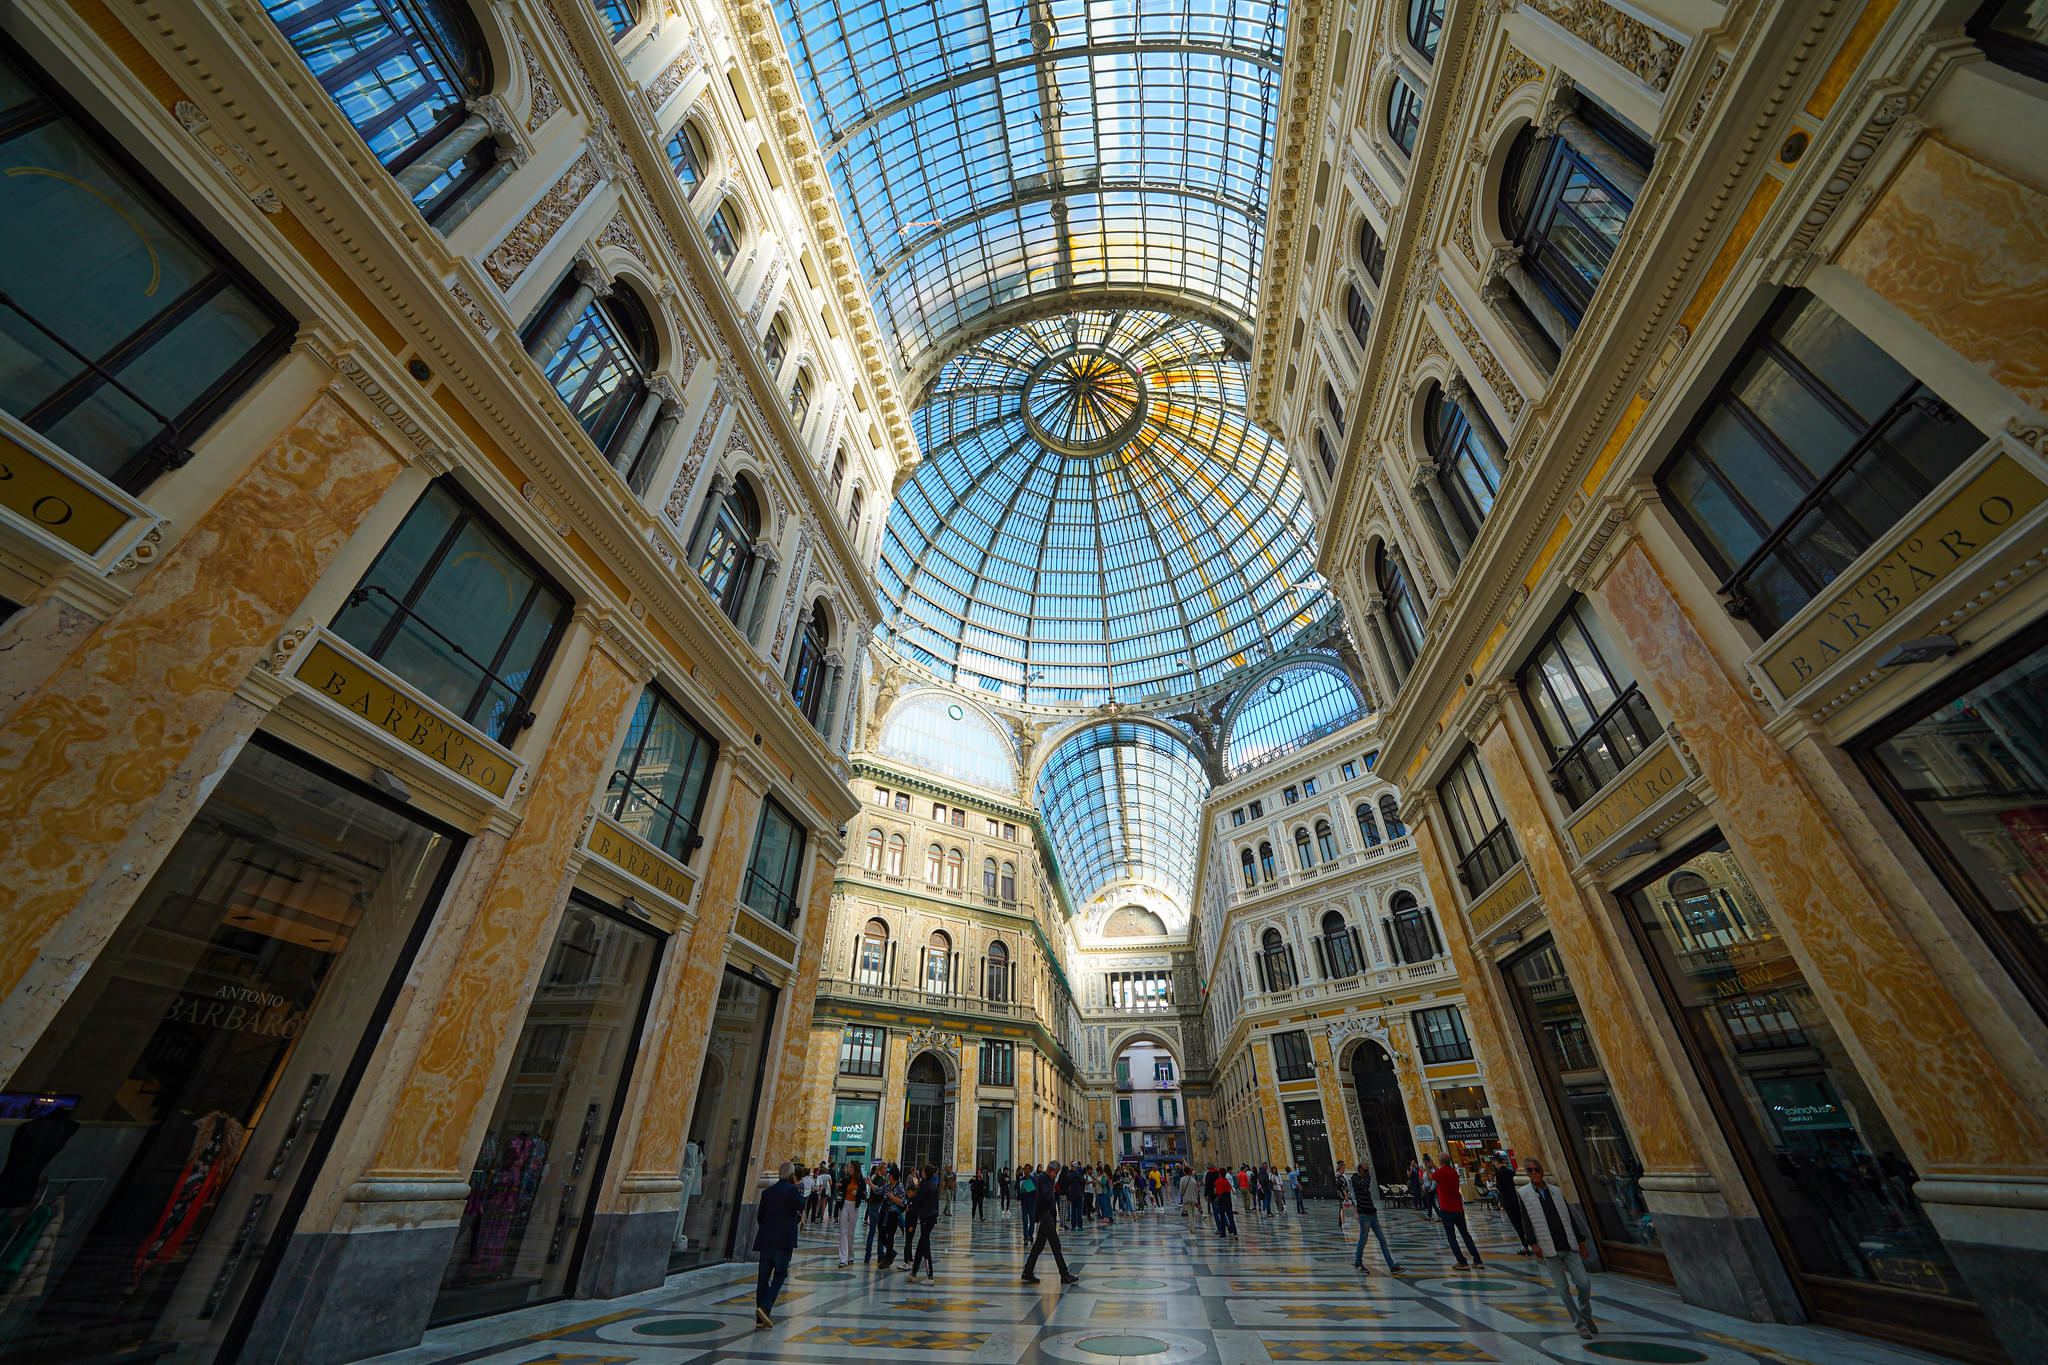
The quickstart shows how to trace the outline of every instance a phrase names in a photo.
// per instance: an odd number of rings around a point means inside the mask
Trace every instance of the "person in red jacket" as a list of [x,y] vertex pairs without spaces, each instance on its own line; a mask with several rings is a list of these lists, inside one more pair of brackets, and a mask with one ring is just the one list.
[[1462,1198],[1459,1173],[1448,1154],[1439,1156],[1439,1166],[1429,1174],[1436,1193],[1436,1204],[1449,1246],[1459,1268],[1467,1268],[1467,1263],[1458,1246],[1457,1237],[1462,1233],[1466,1247],[1471,1253],[1471,1264],[1484,1266],[1466,1223]]

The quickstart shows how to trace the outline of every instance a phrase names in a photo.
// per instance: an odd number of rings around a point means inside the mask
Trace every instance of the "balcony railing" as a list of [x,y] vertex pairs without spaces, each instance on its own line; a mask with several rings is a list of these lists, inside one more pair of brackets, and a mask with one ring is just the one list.
[[964,992],[929,991],[916,987],[871,984],[839,978],[826,978],[820,982],[819,994],[839,999],[920,1009],[975,1013],[995,1017],[1029,1020],[1034,1012],[1028,1003],[1014,1000],[994,1001]]

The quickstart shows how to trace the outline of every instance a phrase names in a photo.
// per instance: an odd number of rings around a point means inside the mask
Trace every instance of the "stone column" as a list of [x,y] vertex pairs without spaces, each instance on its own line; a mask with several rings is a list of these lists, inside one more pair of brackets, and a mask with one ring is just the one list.
[[699,513],[698,520],[689,540],[687,572],[696,573],[706,551],[717,517],[718,509],[725,492],[731,485],[730,475],[723,471],[718,471],[711,476]]
[[974,1169],[978,1119],[978,1062],[980,1043],[965,1038],[961,1051],[956,1103],[955,1144],[952,1164],[957,1176],[961,1197],[967,1196],[966,1185]]
[[262,709],[233,695],[275,645],[336,555],[405,466],[400,456],[335,397],[322,393],[285,429],[144,578],[131,598],[90,631],[75,651],[20,700],[0,730],[0,910],[0,1076],[12,1073],[135,903],[225,768],[262,719]]
[[644,441],[634,452],[628,474],[628,486],[636,495],[645,494],[673,441],[685,414],[685,407],[680,394],[669,377],[662,375],[651,380],[650,391],[660,402],[659,413]]
[[424,152],[392,177],[408,198],[415,196],[439,178],[491,135],[491,124],[482,114],[471,113],[461,124],[427,148]]
[[657,419],[667,405],[661,396],[655,392],[651,381],[645,381],[631,422],[607,454],[608,462],[623,475],[631,473]]
[[528,355],[544,364],[551,360],[564,343],[577,320],[594,300],[611,297],[612,284],[595,262],[579,256],[573,268],[577,282],[559,308],[527,346]]
[[843,658],[836,653],[826,656],[827,679],[825,691],[821,706],[819,730],[829,741],[835,732],[838,707],[843,686],[845,667]]
[[2048,1321],[2037,1287],[2048,1280],[2048,1140],[2029,1097],[2016,1091],[1934,967],[1863,872],[1855,848],[1719,660],[1641,542],[1631,536],[1593,592],[1636,654],[1645,688],[1680,734],[1691,737],[1693,758],[1715,791],[1722,831],[1763,890],[1794,957],[1922,1180],[1915,1189],[1992,1325],[2017,1359],[2031,1355]]
[[1447,505],[1448,499],[1441,482],[1442,469],[1435,461],[1425,459],[1417,463],[1413,489],[1419,496],[1417,500],[1418,507],[1441,548],[1449,552],[1447,556],[1451,570],[1455,572],[1470,551],[1470,542],[1454,507]]
[[801,655],[801,642],[804,630],[814,618],[814,606],[807,605],[800,610],[792,631],[783,673],[783,681],[786,688],[794,685],[798,662]]
[[891,1029],[886,1040],[883,1097],[879,1112],[876,1154],[886,1160],[898,1161],[902,1158],[901,1141],[905,1115],[907,1072],[909,1060],[907,1035]]
[[1454,374],[1446,386],[1446,392],[1458,405],[1466,417],[1475,439],[1491,458],[1504,482],[1509,462],[1507,449],[1494,428],[1486,409],[1461,371]]
[[1278,1090],[1277,1071],[1273,1056],[1270,1034],[1254,1038],[1252,1045],[1254,1065],[1258,1083],[1257,1098],[1266,1152],[1265,1161],[1291,1164],[1291,1149]]
[[744,633],[749,642],[757,648],[761,646],[762,629],[770,614],[769,609],[775,598],[776,577],[780,568],[779,560],[765,541],[757,546],[757,582],[760,590],[753,593],[752,609],[743,617],[746,622]]

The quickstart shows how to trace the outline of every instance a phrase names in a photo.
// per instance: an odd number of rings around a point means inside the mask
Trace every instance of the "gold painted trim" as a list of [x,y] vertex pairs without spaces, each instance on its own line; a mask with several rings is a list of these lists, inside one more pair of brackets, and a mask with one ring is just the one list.
[[592,856],[618,869],[633,881],[650,889],[680,909],[689,905],[698,882],[697,875],[603,812],[596,812],[584,845]]
[[1466,914],[1476,936],[1482,935],[1534,897],[1536,892],[1526,863],[1521,863],[1482,897],[1467,907]]
[[348,715],[356,728],[372,731],[387,743],[393,742],[502,800],[512,791],[523,761],[324,630],[297,653],[292,676],[306,694],[321,699],[329,709]]

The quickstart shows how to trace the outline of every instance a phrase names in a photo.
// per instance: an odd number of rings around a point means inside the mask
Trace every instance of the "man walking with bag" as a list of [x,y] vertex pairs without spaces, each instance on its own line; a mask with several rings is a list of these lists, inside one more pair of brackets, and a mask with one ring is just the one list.
[[1063,1285],[1076,1283],[1079,1277],[1072,1274],[1065,1260],[1058,1233],[1057,1188],[1061,1165],[1056,1160],[1030,1177],[1031,1189],[1021,1197],[1035,1202],[1037,1207],[1036,1233],[1020,1277],[1024,1283],[1039,1283],[1034,1270],[1040,1254],[1049,1247]]
[[805,1211],[805,1198],[796,1182],[794,1163],[785,1162],[780,1165],[778,1182],[762,1194],[758,1208],[758,1217],[754,1248],[758,1255],[756,1326],[761,1329],[772,1326],[771,1310],[786,1280],[793,1252],[797,1247],[798,1228]]
[[[1591,1339],[1597,1332],[1591,1309],[1590,1275],[1585,1264],[1585,1237],[1578,1221],[1559,1193],[1545,1182],[1541,1163],[1533,1159],[1523,1161],[1528,1183],[1516,1192],[1534,1245],[1563,1301],[1581,1339]],[[1573,1301],[1572,1288],[1577,1287],[1577,1303]]]

